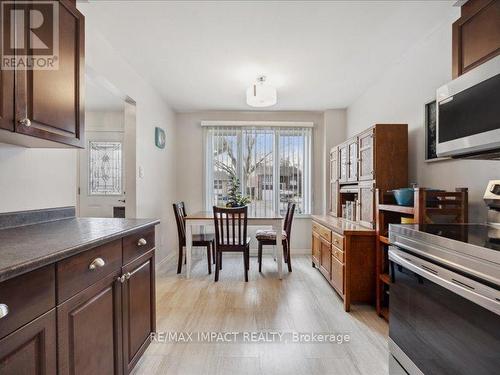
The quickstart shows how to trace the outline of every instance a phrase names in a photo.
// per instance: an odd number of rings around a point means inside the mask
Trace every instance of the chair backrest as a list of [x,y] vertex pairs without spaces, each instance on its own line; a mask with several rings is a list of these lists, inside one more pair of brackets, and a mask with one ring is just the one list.
[[185,222],[185,217],[187,216],[184,202],[173,203],[173,208],[176,220],[177,227],[179,240],[179,242],[183,247],[186,243]]
[[215,230],[216,246],[241,246],[246,245],[247,233],[247,214],[248,210],[247,206],[240,208],[222,208],[214,206],[213,210]]
[[289,202],[287,207],[287,211],[284,222],[284,229],[287,235],[287,238],[289,242],[290,240],[291,234],[291,230],[293,219],[296,204],[294,203]]

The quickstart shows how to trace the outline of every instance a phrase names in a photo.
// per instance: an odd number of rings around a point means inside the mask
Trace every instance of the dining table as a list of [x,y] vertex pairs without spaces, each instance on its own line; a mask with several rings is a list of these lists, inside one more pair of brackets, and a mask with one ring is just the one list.
[[[261,213],[252,213],[250,210],[247,217],[248,226],[271,227],[277,233],[276,250],[276,259],[278,275],[279,279],[282,279],[283,261],[282,231],[283,225],[283,218],[280,214],[273,211],[267,210],[265,214]],[[193,229],[199,227],[214,227],[214,216],[212,211],[201,211],[188,215],[185,217],[186,233],[186,277],[191,278],[192,256],[192,239]],[[280,240],[278,240],[278,236],[280,236]]]

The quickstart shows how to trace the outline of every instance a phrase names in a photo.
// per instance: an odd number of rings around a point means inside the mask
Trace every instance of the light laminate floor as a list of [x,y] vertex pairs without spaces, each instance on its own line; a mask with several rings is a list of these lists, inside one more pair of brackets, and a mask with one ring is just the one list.
[[[312,268],[310,257],[294,257],[293,262],[294,269],[291,274],[286,273],[283,281],[277,279],[275,263],[271,257],[264,257],[263,273],[259,274],[256,258],[250,259],[249,283],[244,282],[242,256],[225,255],[219,283],[214,283],[212,275],[207,275],[206,258],[194,259],[192,279],[186,280],[184,274],[176,275],[174,261],[164,264],[157,269],[157,332],[171,332],[170,340],[152,343],[134,370],[134,374],[288,374],[364,374],[375,375],[388,373],[387,324],[377,317],[372,306],[355,305],[349,314],[344,312],[341,300],[318,271]],[[329,333],[349,335],[350,341],[342,344],[334,343],[291,343],[293,332],[306,333]],[[239,331],[238,343],[196,341],[198,332],[228,332]],[[283,342],[251,343],[243,341],[243,332],[284,332]],[[184,339],[188,341],[188,332],[193,334],[194,342],[179,342],[171,335],[176,332],[184,334]]]

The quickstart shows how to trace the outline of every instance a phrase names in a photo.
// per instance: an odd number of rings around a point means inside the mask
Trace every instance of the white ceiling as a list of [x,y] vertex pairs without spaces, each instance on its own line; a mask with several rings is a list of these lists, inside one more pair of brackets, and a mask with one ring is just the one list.
[[175,111],[216,110],[250,110],[245,101],[245,89],[261,74],[267,75],[268,82],[278,87],[278,104],[268,109],[285,110],[320,110],[346,107],[369,87],[390,64],[395,63],[401,55],[443,22],[449,22],[455,0],[447,1],[334,1],[330,2],[240,1],[226,2],[120,1],[91,1],[88,5],[89,15],[96,20],[101,31],[123,57],[146,79],[159,90]]

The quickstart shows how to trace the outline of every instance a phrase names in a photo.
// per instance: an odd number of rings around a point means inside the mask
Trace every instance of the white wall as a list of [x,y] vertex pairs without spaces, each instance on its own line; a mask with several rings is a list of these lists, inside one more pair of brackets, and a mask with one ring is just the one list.
[[493,161],[453,160],[431,163],[424,163],[424,104],[435,97],[435,90],[452,79],[451,68],[451,44],[452,38],[451,23],[459,17],[459,7],[450,7],[449,18],[444,20],[442,25],[434,30],[413,47],[394,65],[388,68],[369,89],[348,108],[347,129],[349,137],[376,123],[409,123],[409,170],[410,182],[416,182],[425,187],[452,189],[456,187],[469,187],[470,213],[470,221],[485,221],[486,211],[482,198],[488,179],[500,178],[499,171],[500,163]]
[[[137,197],[137,217],[150,218],[159,218],[161,223],[157,230],[157,260],[162,260],[176,245],[176,231],[171,204],[176,198],[175,170],[176,158],[175,140],[176,136],[175,115],[155,89],[150,85],[115,51],[113,47],[99,32],[99,25],[94,18],[96,10],[89,4],[79,3],[78,7],[86,18],[86,64],[90,66],[94,72],[103,77],[114,85],[118,90],[136,101],[136,140],[137,152],[136,157],[137,173],[140,167],[143,171],[143,176],[137,179],[136,193]],[[154,141],[154,130],[156,126],[162,127],[166,131],[167,139],[165,149],[161,150],[156,147]]]
[[76,206],[76,168],[77,158],[76,150],[66,149],[62,150],[52,149],[30,149],[22,147],[0,144],[0,212],[8,212],[68,206]]
[[[182,113],[177,115],[177,148],[179,157],[177,161],[177,182],[178,198],[186,203],[188,211],[192,212],[203,209],[203,189],[204,185],[203,174],[203,133],[200,125],[202,120],[243,121],[308,121],[314,123],[313,140],[313,213],[322,213],[325,206],[325,186],[324,182],[325,160],[325,124],[322,112],[263,112],[251,111],[246,112],[232,111],[204,111],[206,112]],[[294,223],[292,237],[292,250],[303,252],[310,249],[311,235],[311,219],[297,218]],[[339,133],[339,143],[345,135],[345,112],[341,110],[337,113],[331,112],[327,126],[329,129],[328,134]]]

